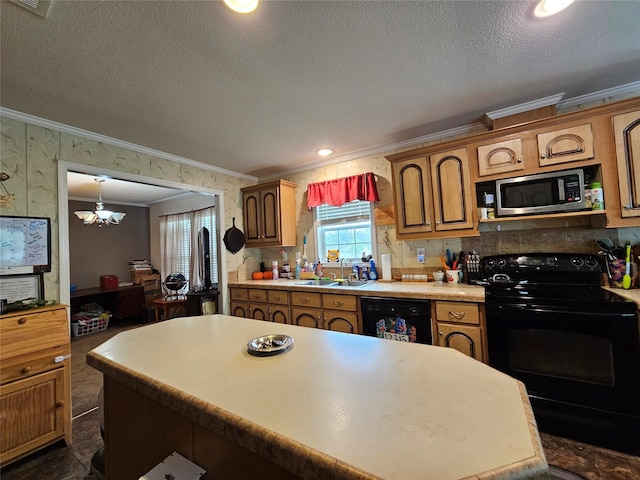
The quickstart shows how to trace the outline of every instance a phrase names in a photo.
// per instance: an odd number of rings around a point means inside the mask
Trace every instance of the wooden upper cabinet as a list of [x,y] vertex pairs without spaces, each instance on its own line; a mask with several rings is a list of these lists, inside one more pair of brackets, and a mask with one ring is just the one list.
[[251,247],[296,246],[296,231],[295,184],[284,180],[265,183],[243,188],[243,216],[245,232],[246,246]]
[[432,231],[431,206],[431,195],[428,176],[428,161],[426,157],[421,157],[392,164],[395,198],[397,213],[397,233],[401,235],[411,233],[428,233]]
[[519,138],[512,139],[480,146],[477,148],[479,176],[485,176],[521,170],[525,169],[523,149],[523,140]]
[[424,157],[419,157],[392,163],[396,212],[397,237],[414,238],[441,236],[449,230],[473,229],[471,181],[469,170],[467,148],[462,148],[449,151],[440,152]]
[[640,216],[640,109],[629,113],[613,116],[613,123],[617,166],[619,181],[619,187],[622,217],[633,217]]
[[592,159],[594,156],[593,133],[591,124],[584,124],[578,126],[537,134],[537,140],[539,159],[539,165],[544,166],[576,161]]
[[436,231],[465,229],[474,227],[471,212],[472,204],[471,185],[468,162],[467,148],[459,149],[430,156],[431,173],[433,192],[433,208],[435,223]]

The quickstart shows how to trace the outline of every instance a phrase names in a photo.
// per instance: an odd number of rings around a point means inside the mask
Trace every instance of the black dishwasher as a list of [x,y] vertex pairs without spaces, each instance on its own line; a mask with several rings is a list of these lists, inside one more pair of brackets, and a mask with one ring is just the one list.
[[414,343],[432,344],[432,337],[430,307],[430,300],[384,298],[378,297],[361,297],[361,304],[363,323],[363,334],[393,340]]

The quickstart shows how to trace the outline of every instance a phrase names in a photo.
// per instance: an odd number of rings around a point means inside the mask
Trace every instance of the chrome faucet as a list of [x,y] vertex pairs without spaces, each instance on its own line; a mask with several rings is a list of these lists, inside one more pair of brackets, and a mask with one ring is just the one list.
[[344,264],[346,264],[346,259],[344,258],[343,257],[340,261],[340,265],[341,279],[344,279]]

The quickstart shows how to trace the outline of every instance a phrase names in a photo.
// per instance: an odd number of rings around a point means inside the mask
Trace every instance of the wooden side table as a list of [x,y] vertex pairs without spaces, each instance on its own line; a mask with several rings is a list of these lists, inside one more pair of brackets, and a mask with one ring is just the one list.
[[152,300],[155,305],[155,318],[156,322],[160,322],[160,311],[162,311],[162,319],[166,320],[187,315],[187,301],[186,297],[180,298],[161,298]]

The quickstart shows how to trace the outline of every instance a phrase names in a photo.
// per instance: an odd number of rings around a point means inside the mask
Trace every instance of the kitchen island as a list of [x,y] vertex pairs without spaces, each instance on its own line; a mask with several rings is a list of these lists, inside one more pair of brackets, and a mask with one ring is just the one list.
[[[452,349],[390,341],[376,338],[219,315],[180,318],[120,333],[87,354],[87,363],[105,374],[105,434],[107,475],[113,479],[137,479],[175,450],[207,470],[204,478],[245,479],[249,478],[274,479],[511,479],[544,478],[548,470],[535,422],[523,384]],[[277,333],[292,336],[295,345],[289,350],[274,356],[258,357],[247,353],[247,342],[258,336]]]

